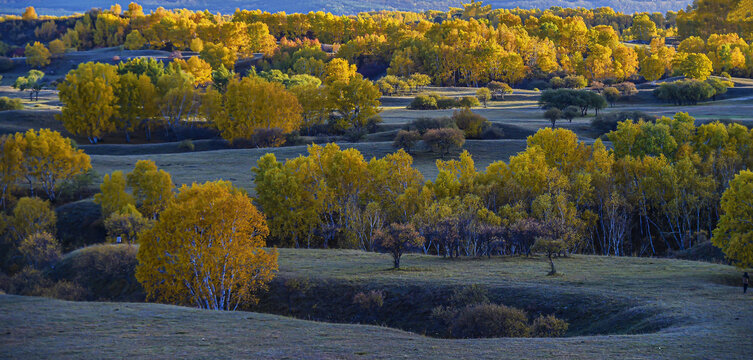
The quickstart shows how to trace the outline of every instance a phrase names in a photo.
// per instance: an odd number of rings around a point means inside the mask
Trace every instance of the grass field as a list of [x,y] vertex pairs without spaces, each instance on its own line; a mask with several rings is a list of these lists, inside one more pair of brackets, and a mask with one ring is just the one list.
[[280,277],[305,277],[323,281],[342,282],[386,289],[387,297],[399,296],[401,289],[483,284],[496,294],[503,294],[493,300],[505,303],[537,302],[558,304],[564,297],[576,302],[578,297],[604,299],[589,304],[607,307],[616,299],[632,307],[606,310],[615,313],[593,331],[608,333],[632,315],[653,315],[653,308],[662,310],[661,319],[650,318],[646,321],[660,321],[664,326],[656,332],[636,334],[574,336],[555,339],[476,339],[456,340],[431,338],[391,328],[351,324],[331,324],[249,312],[216,312],[156,304],[67,302],[56,300],[0,295],[0,338],[5,358],[244,358],[285,359],[431,358],[436,359],[473,358],[535,359],[544,358],[601,359],[609,358],[644,359],[746,359],[753,350],[749,337],[753,327],[750,310],[753,294],[743,295],[738,283],[740,272],[730,266],[666,259],[577,256],[555,260],[561,276],[545,277],[548,265],[543,258],[505,258],[448,260],[430,256],[408,255],[404,260],[405,271],[389,271],[390,260],[387,255],[343,250],[302,250],[280,249]]

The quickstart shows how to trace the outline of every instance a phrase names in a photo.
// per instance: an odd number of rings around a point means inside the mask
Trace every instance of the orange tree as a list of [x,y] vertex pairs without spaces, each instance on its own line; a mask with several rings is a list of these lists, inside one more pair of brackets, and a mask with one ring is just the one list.
[[218,181],[181,187],[178,195],[161,214],[154,227],[140,234],[136,277],[143,286],[149,299],[169,303],[191,303],[200,308],[218,310],[235,310],[239,305],[256,301],[255,293],[266,286],[278,268],[276,251],[264,251],[265,239],[269,232],[263,215],[256,209],[247,195],[227,182]]
[[400,259],[404,252],[423,244],[424,239],[416,230],[412,224],[405,224],[393,223],[384,229],[378,231],[376,235],[377,240],[380,246],[392,255],[394,260],[394,268],[399,269],[400,263]]

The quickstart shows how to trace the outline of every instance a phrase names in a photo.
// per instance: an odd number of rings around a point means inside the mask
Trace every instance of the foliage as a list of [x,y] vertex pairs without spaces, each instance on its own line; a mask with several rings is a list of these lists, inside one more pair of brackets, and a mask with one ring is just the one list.
[[104,224],[109,241],[115,243],[123,242],[129,244],[135,244],[139,233],[147,229],[152,225],[151,221],[143,217],[136,209],[133,205],[130,205],[121,212],[113,213],[105,219]]
[[476,93],[476,96],[479,101],[486,107],[488,102],[492,97],[491,91],[487,88],[479,88]]
[[429,130],[433,129],[452,128],[457,128],[457,125],[454,119],[447,117],[441,117],[439,118],[418,118],[414,120],[406,126],[406,130],[417,130],[421,134],[425,134]]
[[49,202],[37,198],[25,197],[19,200],[13,210],[9,223],[11,233],[15,235],[15,243],[19,244],[35,234],[42,233],[54,234],[57,217]]
[[19,251],[29,265],[36,269],[43,269],[57,262],[61,255],[61,250],[59,242],[49,232],[38,232],[28,235],[19,245]]
[[473,113],[470,109],[466,108],[454,112],[451,119],[455,122],[456,126],[461,130],[463,130],[465,138],[479,138],[483,132],[485,130],[491,126],[491,123],[484,117],[478,114]]
[[461,310],[452,324],[450,330],[453,336],[457,338],[512,337],[529,337],[531,332],[527,319],[527,314],[522,310],[503,305],[491,304],[478,304],[476,305],[471,305]]
[[716,228],[713,233],[712,243],[723,251],[728,258],[734,261],[738,267],[750,267],[753,263],[753,250],[751,239],[753,235],[753,226],[750,221],[753,217],[753,207],[749,202],[750,194],[753,190],[753,172],[745,170],[737,174],[729,184],[729,188],[724,191],[721,200],[721,209],[722,213]]
[[594,109],[597,116],[599,109],[606,107],[607,103],[604,97],[592,91],[588,90],[559,89],[557,90],[547,90],[543,91],[538,103],[546,108],[555,108],[563,110],[569,106],[576,106],[581,109],[581,115],[585,116],[589,109]]
[[561,252],[565,250],[566,246],[562,240],[556,240],[542,237],[537,239],[532,248],[533,252],[544,252],[549,260],[551,266],[551,270],[548,275],[552,275],[556,274],[556,270],[552,258],[552,256]]
[[99,63],[88,62],[80,64],[77,69],[73,70],[66,75],[65,81],[58,84],[59,97],[63,104],[62,113],[56,117],[62,122],[66,129],[73,134],[87,137],[91,143],[97,143],[100,137],[106,133],[115,130],[116,126],[114,119],[118,110],[116,92],[118,88],[118,77],[115,66]]
[[600,135],[612,131],[617,130],[618,123],[628,120],[632,120],[637,121],[641,120],[648,121],[654,121],[656,117],[640,111],[622,111],[618,112],[613,112],[605,114],[600,114],[591,120],[591,127],[598,131]]
[[265,288],[277,269],[277,253],[264,251],[265,239],[269,232],[263,215],[259,213],[245,194],[225,182],[210,182],[181,187],[177,197],[161,214],[154,227],[139,236],[138,264],[135,276],[143,286],[149,299],[174,303],[190,303],[200,308],[219,310],[234,310],[240,305],[255,301],[255,292]]
[[557,318],[551,314],[547,316],[541,315],[534,320],[531,327],[532,329],[532,335],[535,337],[560,337],[564,336],[568,329],[569,325],[566,321]]
[[543,117],[551,122],[551,127],[554,128],[556,124],[556,121],[562,117],[562,111],[555,107],[553,107],[548,109],[543,113]]
[[[696,80],[681,80],[669,83],[662,83],[659,87],[654,90],[654,95],[659,99],[672,102],[677,105],[694,105],[701,101],[707,100],[716,96],[718,90],[707,82]],[[719,91],[726,92],[726,88],[723,84],[715,83],[719,85]]]
[[23,105],[20,99],[14,98],[10,98],[3,96],[4,97],[0,97],[0,111],[15,110],[19,110],[23,109]]
[[410,153],[411,149],[415,146],[417,142],[421,140],[421,135],[419,131],[415,130],[408,130],[410,131],[403,130],[399,130],[393,142],[393,147],[397,149],[401,148]]
[[376,233],[376,237],[379,247],[390,253],[393,257],[395,270],[400,268],[400,259],[405,252],[423,244],[424,240],[422,236],[417,232],[412,224],[405,224],[393,223],[385,228],[380,230]]
[[36,95],[38,101],[38,96],[39,92],[43,86],[42,79],[44,77],[44,73],[38,70],[30,70],[26,77],[18,77],[12,86],[20,91],[29,90],[30,92],[30,100],[32,100],[32,96]]
[[100,186],[100,192],[94,196],[94,201],[100,205],[102,209],[102,214],[104,218],[108,218],[112,214],[121,212],[130,205],[135,205],[135,200],[133,196],[126,192],[126,179],[122,171],[116,171],[110,174],[105,174],[101,185]]
[[50,64],[50,59],[51,55],[49,50],[40,42],[35,42],[32,44],[27,44],[26,49],[25,47],[26,62],[30,67],[35,68],[41,68],[46,66]]
[[[133,171],[126,175],[126,183],[131,189],[140,213],[151,219],[155,219],[160,212],[168,206],[173,199],[173,191],[174,187],[170,174],[163,170],[157,168],[156,164],[150,160],[139,160],[136,164]],[[119,198],[118,204],[126,205],[129,200],[127,196],[121,194]],[[117,191],[123,190],[120,187]]]
[[461,148],[465,142],[464,134],[462,130],[449,128],[444,128],[442,129],[430,129],[423,135],[423,139],[426,143],[433,151],[439,153],[442,157],[450,153],[450,152]]

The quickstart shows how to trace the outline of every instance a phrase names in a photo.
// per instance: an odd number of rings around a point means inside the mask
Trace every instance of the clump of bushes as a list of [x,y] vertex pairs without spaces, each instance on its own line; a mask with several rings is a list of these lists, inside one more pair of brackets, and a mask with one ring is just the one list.
[[23,106],[21,100],[16,98],[0,97],[0,111],[15,110],[19,110],[23,109]]
[[427,131],[431,129],[453,128],[457,128],[454,119],[447,117],[440,117],[436,118],[419,118],[414,120],[405,127],[405,130],[414,130],[418,131],[422,135]]
[[628,119],[636,121],[641,120],[650,121],[654,121],[656,117],[640,111],[622,111],[620,112],[616,112],[605,114],[601,114],[592,119],[591,123],[591,127],[598,132],[599,135],[613,131],[617,129],[617,124]]
[[453,113],[452,119],[459,129],[463,130],[465,138],[480,138],[483,131],[490,127],[491,123],[484,117],[478,114],[473,113],[470,109],[466,108]]
[[733,82],[726,80],[721,80],[717,78],[710,78],[705,81],[690,79],[681,80],[673,82],[663,83],[657,88],[653,92],[658,99],[674,103],[676,105],[694,105],[701,101],[712,99],[716,100],[716,96],[726,93],[728,88],[734,86]]
[[545,108],[555,108],[563,110],[570,106],[575,106],[579,108],[582,116],[586,116],[589,109],[594,109],[598,116],[598,110],[607,106],[607,101],[603,96],[593,91],[587,90],[559,89],[555,90],[547,90],[543,91],[538,103]]
[[569,325],[566,321],[557,318],[551,314],[547,316],[541,315],[533,321],[531,330],[534,337],[560,337],[564,336],[568,329]]
[[459,311],[457,316],[451,325],[450,332],[454,338],[478,338],[501,337],[529,337],[532,333],[527,321],[527,315],[525,311],[516,308],[500,305],[487,303],[483,304],[471,305]]
[[393,147],[397,149],[401,148],[410,153],[411,149],[421,140],[421,134],[416,130],[400,130],[397,134],[393,142]]
[[195,146],[191,139],[186,139],[182,141],[181,141],[178,146],[179,150],[184,151],[190,152],[195,150]]
[[286,135],[283,129],[277,128],[263,128],[259,129],[256,129],[253,134],[251,139],[252,145],[259,148],[268,147],[277,147],[281,146],[285,143],[286,139]]
[[417,95],[408,106],[408,109],[415,110],[431,110],[446,109],[459,108],[476,107],[481,105],[478,98],[471,96],[467,96],[460,98],[455,98],[447,97],[437,94],[431,93],[433,94],[425,94]]
[[435,129],[429,130],[424,134],[423,139],[426,143],[434,152],[438,153],[443,157],[453,151],[462,148],[465,142],[465,139],[463,131],[458,129],[445,128],[443,129]]

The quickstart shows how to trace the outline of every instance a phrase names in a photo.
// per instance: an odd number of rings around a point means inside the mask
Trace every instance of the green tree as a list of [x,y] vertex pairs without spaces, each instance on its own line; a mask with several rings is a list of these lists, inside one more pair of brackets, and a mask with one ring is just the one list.
[[13,87],[20,91],[29,90],[29,100],[31,101],[36,94],[36,100],[38,100],[38,95],[41,90],[43,85],[42,80],[45,74],[41,71],[32,69],[28,72],[27,76],[23,77],[18,77],[14,83]]
[[753,266],[753,205],[750,201],[753,190],[753,172],[743,169],[729,184],[729,188],[723,192],[721,203],[722,214],[713,233],[712,243],[721,249],[729,259],[733,260],[738,267],[748,267]]

